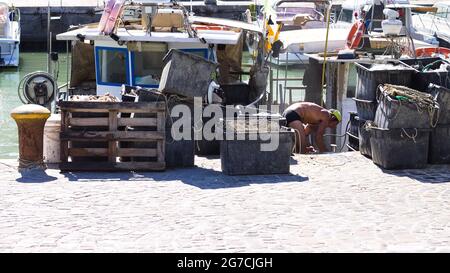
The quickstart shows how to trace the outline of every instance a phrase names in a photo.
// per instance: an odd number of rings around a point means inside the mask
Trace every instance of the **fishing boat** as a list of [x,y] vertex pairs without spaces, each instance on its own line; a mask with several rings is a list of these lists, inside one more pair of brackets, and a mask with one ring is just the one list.
[[[408,0],[381,0],[379,1],[367,0],[358,1],[350,0],[343,2],[341,11],[336,21],[330,23],[329,29],[325,28],[292,30],[284,31],[281,32],[279,38],[283,45],[282,52],[300,55],[307,54],[324,52],[325,50],[329,52],[336,52],[346,48],[384,51],[394,39],[390,36],[386,36],[383,32],[382,23],[385,19],[384,9],[390,9],[398,12],[402,27],[397,36],[399,37],[398,42],[406,45],[411,41],[411,47],[415,48],[433,46],[433,41],[422,35],[415,30],[412,24],[412,9],[420,6],[411,5]],[[307,61],[306,57],[303,61],[303,64]]]
[[19,58],[20,32],[20,10],[5,3],[0,3],[0,67],[15,67],[19,66]]
[[431,39],[436,37],[439,41],[441,46],[446,47],[450,47],[450,1],[448,1],[435,3],[430,9],[424,9],[426,13],[417,14],[412,17],[414,27],[420,32],[427,36]]
[[[239,21],[191,16],[182,5],[168,1],[149,1],[126,3],[122,0],[111,0],[106,2],[103,14],[99,23],[85,26],[57,35],[57,40],[71,41],[75,44],[81,45],[87,53],[78,56],[92,56],[92,61],[85,60],[95,66],[95,75],[86,78],[83,84],[89,79],[95,79],[95,90],[98,95],[109,94],[120,97],[122,84],[150,88],[158,88],[164,66],[163,59],[171,49],[176,49],[203,57],[209,60],[219,62],[226,56],[225,51],[227,47],[234,46],[242,51],[242,37],[243,29],[258,33],[262,33],[260,29],[254,25]],[[82,66],[72,65],[72,73],[81,74],[79,70],[83,70]],[[73,75],[70,85],[76,85]]]
[[[250,13],[248,10],[245,15],[248,22],[251,22],[263,29],[265,20],[264,16],[270,17],[270,21],[276,24],[282,24],[282,31],[303,30],[321,29],[326,27],[326,19],[323,13],[322,6],[323,1],[299,0],[290,1],[280,0],[276,0],[270,8],[262,8],[255,18],[252,18]],[[281,53],[277,59],[269,59],[273,64],[282,65],[300,64],[307,63],[308,59],[307,57],[296,52],[289,52],[287,53]],[[246,42],[250,53],[254,53],[256,44],[252,43],[255,39],[247,39]]]

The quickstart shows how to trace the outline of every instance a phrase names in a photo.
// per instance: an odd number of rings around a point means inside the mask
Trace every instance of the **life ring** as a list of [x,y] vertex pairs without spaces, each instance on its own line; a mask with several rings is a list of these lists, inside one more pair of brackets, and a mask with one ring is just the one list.
[[433,57],[436,55],[442,55],[446,57],[444,58],[450,58],[450,49],[441,47],[424,47],[416,49],[416,57]]
[[347,48],[350,49],[356,49],[359,45],[363,37],[365,29],[364,23],[360,20],[359,20],[353,24],[348,35],[347,40]]

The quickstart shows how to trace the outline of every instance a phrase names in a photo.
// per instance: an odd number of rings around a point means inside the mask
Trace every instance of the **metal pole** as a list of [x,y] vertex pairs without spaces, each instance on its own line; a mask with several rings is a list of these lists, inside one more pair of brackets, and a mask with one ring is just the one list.
[[285,76],[284,93],[284,100],[286,100],[287,85],[288,77],[287,79],[288,73],[287,75],[288,71],[288,66],[289,58],[289,54],[290,53],[286,52],[286,59],[285,72]]
[[47,72],[50,73],[51,73],[50,68],[50,60],[51,44],[51,40],[50,25],[51,21],[50,6],[50,0],[48,0],[47,18]]
[[66,83],[68,84],[67,89],[68,92],[69,84],[69,62],[71,62],[69,55],[69,41],[66,41]]

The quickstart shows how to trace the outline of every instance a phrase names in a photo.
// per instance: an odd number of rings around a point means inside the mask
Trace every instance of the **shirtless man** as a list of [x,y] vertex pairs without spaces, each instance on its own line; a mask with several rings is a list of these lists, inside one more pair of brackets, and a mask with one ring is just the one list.
[[296,149],[303,154],[310,152],[314,152],[314,147],[307,147],[307,136],[311,134],[314,130],[316,133],[315,139],[320,153],[328,152],[324,143],[323,138],[326,128],[330,128],[334,129],[342,119],[341,113],[337,110],[332,109],[328,110],[316,104],[308,102],[299,102],[290,106],[284,111],[283,116],[286,118],[288,126],[296,130],[297,145]]

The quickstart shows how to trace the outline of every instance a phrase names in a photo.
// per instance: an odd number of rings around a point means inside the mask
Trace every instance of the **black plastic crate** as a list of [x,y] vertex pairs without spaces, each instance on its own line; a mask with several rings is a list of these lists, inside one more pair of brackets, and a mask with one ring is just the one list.
[[356,104],[357,112],[358,116],[362,119],[367,120],[374,120],[376,111],[377,109],[377,105],[378,105],[376,101],[371,101],[354,98],[353,99]]
[[235,83],[233,84],[224,84],[220,86],[223,92],[223,104],[226,105],[236,105],[238,104],[243,105],[247,105],[251,103],[250,98],[251,89],[249,85],[245,83]]
[[434,164],[450,164],[450,125],[445,126],[439,126],[433,129],[431,133],[430,142],[429,163]]
[[[428,92],[428,87],[430,83],[449,88],[450,86],[450,71],[441,71],[437,72],[431,69],[439,68],[441,64],[449,64],[446,60],[436,57],[438,58],[426,58],[408,59],[404,59],[401,61],[414,69],[414,75],[412,79],[412,85],[416,89],[423,92]],[[428,65],[430,69],[426,69]]]
[[349,112],[350,116],[350,126],[349,133],[354,136],[358,138],[358,133],[359,123],[358,114],[355,112]]
[[[245,140],[238,140],[236,133],[235,140],[227,140],[221,141],[221,164],[223,173],[229,175],[259,175],[282,174],[288,174],[290,171],[290,159],[295,141],[295,134],[293,130],[285,127],[279,132],[266,133],[267,134],[278,134],[279,141],[279,145],[277,149],[273,151],[261,151],[261,144],[270,142],[263,140],[268,136],[266,135],[262,138],[258,136],[257,140],[249,140],[250,135],[245,133]],[[271,137],[276,137],[275,135]]]
[[432,113],[426,109],[420,109],[416,104],[406,101],[402,101],[395,99],[384,93],[380,93],[380,100],[376,112],[374,123],[380,128],[390,129],[413,128],[430,129],[435,122],[437,112]]
[[361,154],[370,158],[372,157],[372,154],[370,140],[370,133],[366,128],[367,121],[358,117],[357,116],[358,124],[358,131],[359,145],[358,149],[361,153]]
[[438,125],[450,125],[450,89],[434,85],[431,85],[430,88],[431,93],[439,105],[440,110],[439,113]]
[[429,148],[430,130],[422,129],[383,129],[371,127],[368,127],[370,134],[370,138],[373,162],[385,169],[416,169],[425,168],[427,165]]
[[393,65],[402,67],[402,69],[370,70],[375,64],[356,63],[357,78],[356,97],[357,99],[369,101],[375,101],[377,96],[377,89],[380,84],[390,84],[406,86],[411,87],[414,70],[410,67],[400,62],[401,63],[392,63]]

